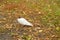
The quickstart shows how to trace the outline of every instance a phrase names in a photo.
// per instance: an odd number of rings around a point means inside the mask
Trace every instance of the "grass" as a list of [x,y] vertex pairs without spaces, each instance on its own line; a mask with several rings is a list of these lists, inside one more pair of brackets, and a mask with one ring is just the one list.
[[[10,39],[9,40],[11,39],[14,40],[17,39],[18,40],[20,39],[20,40],[23,40],[24,39],[24,40],[59,40],[60,39],[60,18],[59,17],[60,17],[60,0],[47,0],[45,1],[45,0],[2,0],[0,4],[0,16],[2,17],[0,18],[0,35],[4,33],[4,34],[8,34],[9,33],[11,35],[9,36]],[[19,23],[18,24],[16,20],[20,16],[26,18],[28,21],[32,22],[34,25],[33,27],[23,27],[23,25],[20,25]],[[43,32],[38,32],[39,30],[43,30]],[[27,35],[24,35],[24,33]],[[12,37],[12,35],[15,35]],[[5,38],[5,39],[8,39],[8,38]],[[19,36],[18,38],[17,36]],[[12,38],[10,38],[11,36]],[[14,39],[13,37],[15,37]],[[39,28],[41,28],[39,29]],[[29,36],[29,35],[31,35]],[[0,36],[0,37],[2,37]],[[57,37],[59,37],[57,38]],[[1,39],[2,40],[2,38]],[[7,31],[8,30],[8,31]],[[45,36],[44,36],[45,35]]]

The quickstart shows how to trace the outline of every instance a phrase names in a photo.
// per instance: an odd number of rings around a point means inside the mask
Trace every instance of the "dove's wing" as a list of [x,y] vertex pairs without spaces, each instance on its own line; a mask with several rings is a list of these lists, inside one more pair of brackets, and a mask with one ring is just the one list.
[[32,24],[25,19],[23,18],[19,18],[18,21],[20,24],[25,25],[34,26]]

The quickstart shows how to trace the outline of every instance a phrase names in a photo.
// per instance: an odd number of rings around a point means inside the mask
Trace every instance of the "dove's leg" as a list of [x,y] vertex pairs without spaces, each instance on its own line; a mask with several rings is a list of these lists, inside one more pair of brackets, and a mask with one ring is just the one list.
[[32,26],[23,25],[23,27],[30,27]]

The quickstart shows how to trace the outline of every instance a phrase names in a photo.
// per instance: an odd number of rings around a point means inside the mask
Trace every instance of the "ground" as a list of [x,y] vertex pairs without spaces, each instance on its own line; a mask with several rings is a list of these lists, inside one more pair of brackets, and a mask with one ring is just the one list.
[[[0,0],[0,40],[60,40],[60,0]],[[17,22],[17,18],[20,17],[22,17],[26,19],[34,25],[33,27],[26,26],[24,27],[25,26],[20,24]]]

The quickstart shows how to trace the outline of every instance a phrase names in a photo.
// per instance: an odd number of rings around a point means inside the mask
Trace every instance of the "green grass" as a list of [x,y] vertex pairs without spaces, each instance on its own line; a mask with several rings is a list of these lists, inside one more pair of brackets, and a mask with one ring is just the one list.
[[[20,6],[22,9],[17,10],[18,11],[17,14],[21,15],[22,17],[26,17],[27,19],[31,17],[30,15],[32,15],[33,16],[33,18],[36,18],[36,19],[34,19],[32,21],[34,21],[35,22],[35,20],[37,20],[42,23],[40,25],[43,24],[44,25],[44,29],[46,27],[46,28],[49,28],[49,27],[54,27],[52,28],[52,31],[54,31],[54,33],[58,36],[60,35],[60,0],[47,0],[46,2],[45,0],[37,0],[37,1],[36,0],[29,0],[29,1],[26,1],[26,0],[7,0],[5,2],[8,1],[8,3],[17,3],[18,5],[20,3],[26,6],[26,7],[24,8]],[[27,36],[23,35],[23,37],[22,38],[26,40],[31,40],[31,37],[27,35]],[[15,11],[14,9],[10,10],[10,11],[8,9],[4,11],[6,14],[11,11],[11,13],[14,13]],[[0,28],[0,33],[5,32],[6,30],[2,28]],[[38,12],[41,12],[42,15],[39,15]],[[3,2],[0,3],[0,5],[4,4]],[[22,10],[22,11],[19,13],[19,10]],[[27,13],[24,14],[23,11]],[[31,14],[28,12],[31,11]],[[14,14],[12,14],[13,16]],[[8,11],[8,12],[5,12]],[[25,10],[25,9],[27,9]],[[30,10],[30,9],[32,9]],[[36,11],[36,10],[38,10]],[[25,15],[25,14],[27,14]],[[41,17],[41,16],[43,16]],[[3,12],[3,11],[2,11]],[[3,13],[4,14],[4,13]],[[13,17],[12,17],[13,18]],[[31,18],[32,19],[32,18]],[[34,24],[34,23],[33,23]],[[32,29],[31,30],[32,30]]]

